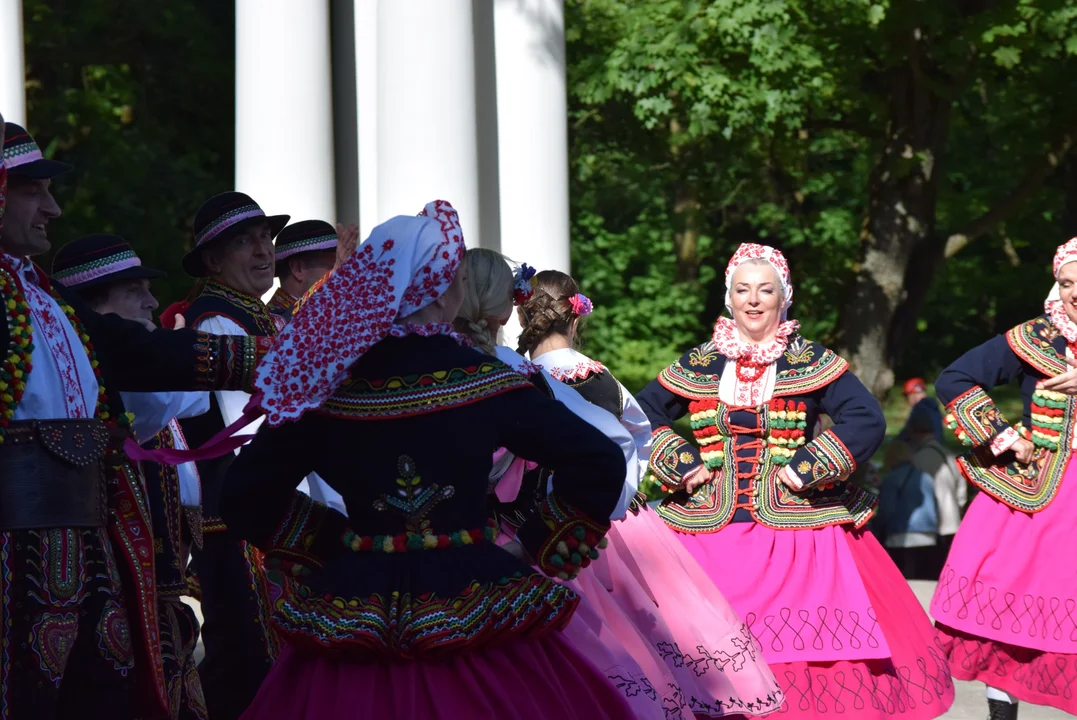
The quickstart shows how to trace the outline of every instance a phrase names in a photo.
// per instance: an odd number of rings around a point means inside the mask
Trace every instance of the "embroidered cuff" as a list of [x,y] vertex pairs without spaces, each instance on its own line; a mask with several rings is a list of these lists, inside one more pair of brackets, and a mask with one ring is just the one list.
[[526,520],[517,532],[517,538],[535,561],[536,566],[545,574],[564,580],[571,579],[598,557],[598,550],[606,545],[605,534],[609,528],[609,522],[596,522],[554,495],[550,495],[543,502],[538,512]]
[[274,338],[258,336],[221,336],[198,332],[195,344],[197,361],[196,368],[196,381],[198,390],[241,390],[253,394],[254,369],[271,347]]
[[312,499],[304,493],[295,490],[292,502],[284,518],[265,543],[258,543],[269,561],[267,567],[277,567],[296,576],[307,573],[311,568],[320,568],[331,555],[342,552],[342,546],[339,539],[347,530],[347,520],[344,515]]
[[667,426],[663,426],[654,430],[650,460],[650,469],[664,491],[670,492],[682,486],[688,475],[703,464],[698,450]]
[[991,440],[989,444],[991,451],[996,457],[1007,451],[1020,437],[1017,431],[1012,426],[997,435]]
[[1006,430],[1010,426],[985,391],[978,385],[955,398],[947,407],[948,411],[945,422],[963,444],[973,447],[979,447],[986,444],[998,434]]
[[805,488],[821,486],[825,488],[848,478],[856,468],[855,459],[833,430],[827,430],[796,452],[788,466]]

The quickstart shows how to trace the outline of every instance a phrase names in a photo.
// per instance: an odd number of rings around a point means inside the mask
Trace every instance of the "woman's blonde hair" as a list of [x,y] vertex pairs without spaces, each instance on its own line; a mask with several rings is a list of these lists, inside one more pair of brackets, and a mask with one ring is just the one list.
[[512,313],[513,303],[514,276],[507,259],[497,251],[481,248],[472,248],[467,251],[468,280],[463,303],[453,324],[456,330],[470,338],[478,348],[491,355],[497,343],[498,327],[490,327],[486,319],[506,317]]

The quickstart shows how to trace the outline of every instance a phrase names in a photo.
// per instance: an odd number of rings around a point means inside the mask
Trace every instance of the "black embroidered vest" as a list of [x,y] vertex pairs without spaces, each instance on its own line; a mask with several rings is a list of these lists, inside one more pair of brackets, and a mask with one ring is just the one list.
[[[232,320],[252,336],[275,336],[278,332],[278,324],[282,321],[274,317],[259,298],[238,291],[211,280],[207,283],[202,292],[189,306],[183,314],[187,327],[193,328],[202,320],[216,316],[220,316]],[[226,470],[234,458],[234,453],[228,453],[221,457],[196,463],[202,482],[203,518],[203,532],[218,532],[225,529],[219,515],[219,497]],[[225,427],[215,394],[210,394],[210,411],[200,416],[181,420],[180,423],[190,447],[199,447]]]

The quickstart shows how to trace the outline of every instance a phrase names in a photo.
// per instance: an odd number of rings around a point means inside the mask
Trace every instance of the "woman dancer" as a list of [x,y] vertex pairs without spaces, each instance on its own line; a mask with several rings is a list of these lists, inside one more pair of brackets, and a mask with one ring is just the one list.
[[[662,703],[666,717],[763,715],[781,706],[781,694],[744,625],[691,558],[650,510],[637,499],[632,514],[621,513],[609,534],[610,545],[603,557],[572,584],[584,595],[581,606],[594,610],[614,635],[615,651],[623,647],[637,660]],[[567,297],[560,302],[533,301],[550,290],[545,279],[572,279],[560,273],[543,272],[535,276],[523,265],[513,293],[513,278],[503,257],[489,250],[470,250],[469,255],[471,288],[456,327],[499,328],[508,320],[514,297],[522,302],[521,317],[525,337],[537,337],[543,343],[561,330],[560,324],[541,332],[524,309],[542,307],[543,316],[573,312]],[[649,447],[650,430],[642,411],[635,406],[635,423],[626,422],[620,398],[614,404],[594,403],[591,411],[618,420],[616,437],[634,437],[635,451]],[[593,661],[587,636],[574,621],[565,632]],[[565,325],[569,344],[579,317],[574,314]],[[575,393],[568,384],[555,383],[559,393]],[[638,477],[643,466],[630,466],[628,474]],[[507,348],[497,347],[499,358],[511,353]],[[547,356],[533,358],[540,366]],[[550,374],[561,375],[553,365]],[[622,395],[635,405],[625,390]],[[633,685],[625,685],[627,695]]]
[[[298,580],[278,604],[274,622],[288,642],[244,718],[473,718],[478,717],[625,718],[631,711],[602,674],[573,651],[559,632],[578,602],[573,591],[542,576],[492,541],[497,529],[487,526],[486,489],[493,451],[502,446],[556,469],[550,496],[508,549],[529,553],[546,573],[574,575],[594,558],[621,489],[625,462],[614,444],[499,361],[464,347],[451,325],[467,282],[463,239],[454,209],[438,200],[417,217],[397,217],[383,224],[303,306],[259,367],[256,382],[267,421],[230,469],[221,508],[230,529],[284,562]],[[343,496],[349,517],[317,504],[293,490],[314,469]]]
[[[966,353],[939,375],[935,390],[948,409],[947,424],[974,452],[957,461],[965,477],[982,490],[972,503],[955,538],[930,608],[956,678],[986,683],[991,720],[1010,720],[1017,717],[1017,700],[1052,706],[1077,715],[1077,579],[1070,554],[1077,538],[1073,518],[1077,502],[1077,465],[1072,461],[1077,413],[1077,401],[1063,378],[1077,350],[1077,241],[1076,237],[1058,248],[1053,265],[1055,284],[1045,304],[1045,313]],[[1023,420],[1012,428],[986,393],[1013,380],[1019,384],[1023,402]]]
[[[672,494],[658,508],[661,516],[749,625],[787,698],[784,712],[799,717],[930,718],[942,715],[954,699],[947,659],[937,650],[931,624],[898,571],[875,539],[862,529],[873,514],[876,501],[865,491],[843,481],[881,445],[886,425],[877,402],[836,354],[795,334],[799,324],[786,318],[793,292],[788,265],[779,251],[766,246],[745,243],[726,267],[726,304],[733,317],[718,319],[712,339],[683,355],[637,396],[654,429],[650,468]],[[673,432],[672,423],[688,413],[698,449]],[[824,412],[835,422],[821,434],[813,429]]]

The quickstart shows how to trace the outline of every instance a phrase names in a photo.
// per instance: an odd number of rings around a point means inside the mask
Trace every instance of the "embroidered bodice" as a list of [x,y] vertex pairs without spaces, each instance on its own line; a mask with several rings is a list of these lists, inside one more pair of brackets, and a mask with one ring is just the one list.
[[[1077,446],[1077,397],[1038,388],[1040,380],[1062,374],[1070,369],[1064,358],[1071,354],[1067,340],[1046,314],[1021,324],[968,352],[943,371],[936,380],[936,393],[947,409],[946,424],[972,452],[957,461],[968,480],[1003,503],[1023,512],[1037,512],[1048,506],[1056,495],[1072,450]],[[1018,383],[1022,398],[1022,418],[1014,427],[1001,413],[988,394],[994,388],[1014,381]],[[1026,465],[1016,462],[1010,447],[1018,435],[1030,440],[1037,448],[1032,462]]]
[[[409,335],[385,338],[360,359],[347,380],[320,409],[277,428],[264,427],[234,463],[225,488],[222,511],[229,528],[273,554],[314,568],[280,607],[279,622],[291,640],[312,647],[337,647],[365,655],[401,658],[433,656],[561,626],[571,612],[576,599],[565,586],[548,581],[493,543],[487,508],[487,483],[494,453],[500,447],[557,469],[552,491],[535,517],[517,532],[540,566],[556,575],[589,553],[605,531],[624,478],[624,461],[616,446],[557,402],[547,399],[529,380],[497,359],[461,346],[448,336]],[[293,493],[297,481],[314,470],[344,497],[348,518]],[[570,535],[575,549],[562,559],[555,548]]]
[[[869,493],[843,481],[880,446],[886,425],[877,402],[848,369],[847,363],[833,352],[797,336],[792,338],[780,356],[755,375],[743,375],[713,341],[694,348],[662,372],[638,397],[655,431],[649,467],[670,495],[658,511],[670,526],[682,532],[713,532],[731,521],[754,521],[779,529],[790,529],[838,524],[864,525],[874,512],[875,502]],[[677,435],[670,425],[687,413],[698,448]],[[691,496],[681,489],[686,479],[701,468],[708,480]],[[778,481],[778,472],[791,472],[804,487],[795,494]],[[815,434],[820,415],[828,413],[835,424],[825,432]]]

